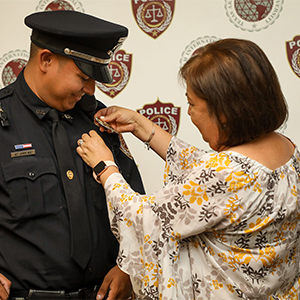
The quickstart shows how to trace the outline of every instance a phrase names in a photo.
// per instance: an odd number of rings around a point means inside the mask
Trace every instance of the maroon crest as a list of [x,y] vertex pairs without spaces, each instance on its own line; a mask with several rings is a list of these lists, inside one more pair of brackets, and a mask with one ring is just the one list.
[[84,12],[84,10],[80,1],[81,0],[40,0],[38,6],[36,7],[36,11],[51,11],[66,10],[79,11]]
[[45,10],[57,11],[58,10],[74,10],[74,9],[67,1],[61,0],[55,0],[51,2],[47,5],[47,6]]
[[157,102],[153,104],[146,104],[142,109],[138,109],[137,112],[138,112],[149,119],[153,122],[155,123],[163,129],[173,135],[176,135],[178,131],[180,116],[180,107],[176,107],[171,103],[161,103],[157,98]]
[[167,29],[171,22],[173,17],[175,4],[175,0],[132,0],[132,8],[135,19],[138,25],[144,32],[150,36],[155,39],[163,33]]
[[299,77],[300,77],[300,36],[297,36],[291,41],[286,42],[286,47],[287,57],[290,65],[295,74]]
[[274,3],[274,0],[235,0],[234,3],[236,11],[236,12],[240,18],[246,21],[251,22],[256,22],[266,18],[271,11]]
[[0,73],[1,77],[0,88],[2,88],[14,82],[21,71],[26,65],[29,58],[29,54],[27,51],[23,50],[14,50],[16,51],[11,51],[3,56],[0,60]]
[[112,58],[108,66],[113,78],[113,82],[109,84],[99,83],[101,82],[96,82],[96,84],[99,89],[110,97],[113,98],[123,90],[127,84],[129,80],[131,72],[132,60],[132,54],[127,53],[121,49],[115,53]]

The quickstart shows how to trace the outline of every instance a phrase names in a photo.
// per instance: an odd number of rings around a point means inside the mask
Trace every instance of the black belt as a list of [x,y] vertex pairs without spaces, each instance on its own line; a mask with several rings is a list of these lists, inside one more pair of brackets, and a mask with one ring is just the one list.
[[23,300],[32,299],[41,300],[70,299],[95,299],[99,288],[99,286],[95,286],[94,288],[84,288],[77,290],[79,291],[71,292],[65,292],[64,290],[58,291],[36,290],[31,290],[20,297],[18,296],[14,297],[10,297],[9,300]]

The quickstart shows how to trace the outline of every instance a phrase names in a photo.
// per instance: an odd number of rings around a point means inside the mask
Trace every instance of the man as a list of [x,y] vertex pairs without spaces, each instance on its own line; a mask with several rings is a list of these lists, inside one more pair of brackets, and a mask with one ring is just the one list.
[[[76,143],[82,133],[98,128],[94,125],[93,114],[104,105],[94,99],[95,80],[106,83],[112,82],[112,78],[107,66],[113,54],[122,44],[128,33],[127,28],[82,13],[71,11],[46,11],[32,14],[25,19],[25,24],[32,29],[30,57],[27,65],[14,83],[0,91],[0,138],[1,142],[0,159],[0,299],[90,299],[94,298],[101,299],[108,293],[108,299],[127,299],[131,294],[130,278],[116,266],[118,244],[109,227],[104,190],[93,178],[93,170],[87,168],[76,152]],[[100,133],[113,152],[118,166],[133,188],[140,193],[145,193],[135,162],[121,148],[118,134]]]

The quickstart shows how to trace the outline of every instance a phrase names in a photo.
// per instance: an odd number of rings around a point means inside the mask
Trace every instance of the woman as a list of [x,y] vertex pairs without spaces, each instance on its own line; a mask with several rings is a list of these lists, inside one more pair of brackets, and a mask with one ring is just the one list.
[[[188,114],[204,139],[216,153],[202,151],[172,136],[146,118],[136,112],[117,107],[110,107],[100,111],[95,115],[108,123],[119,132],[132,132],[136,137],[150,145],[152,149],[166,161],[164,188],[150,195],[139,195],[132,190],[115,166],[107,167],[96,179],[105,187],[112,230],[120,242],[118,266],[131,276],[135,291],[140,297],[144,296],[155,299],[298,299],[299,293],[300,217],[298,203],[299,197],[300,155],[295,145],[287,137],[275,132],[284,122],[288,116],[287,107],[275,71],[261,49],[249,40],[224,39],[205,46],[180,69],[180,76],[186,85],[186,94],[188,102]],[[76,149],[87,164],[94,168],[100,161],[113,161],[113,155],[95,131],[82,135],[81,146]]]

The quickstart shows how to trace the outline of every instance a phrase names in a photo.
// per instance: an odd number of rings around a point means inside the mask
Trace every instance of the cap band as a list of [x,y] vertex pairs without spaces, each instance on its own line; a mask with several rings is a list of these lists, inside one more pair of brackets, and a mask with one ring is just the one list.
[[65,48],[64,51],[65,54],[71,56],[77,57],[80,58],[93,62],[103,64],[110,64],[108,63],[112,60],[110,59],[103,59],[93,56],[80,52],[74,50],[68,49],[70,48]]

